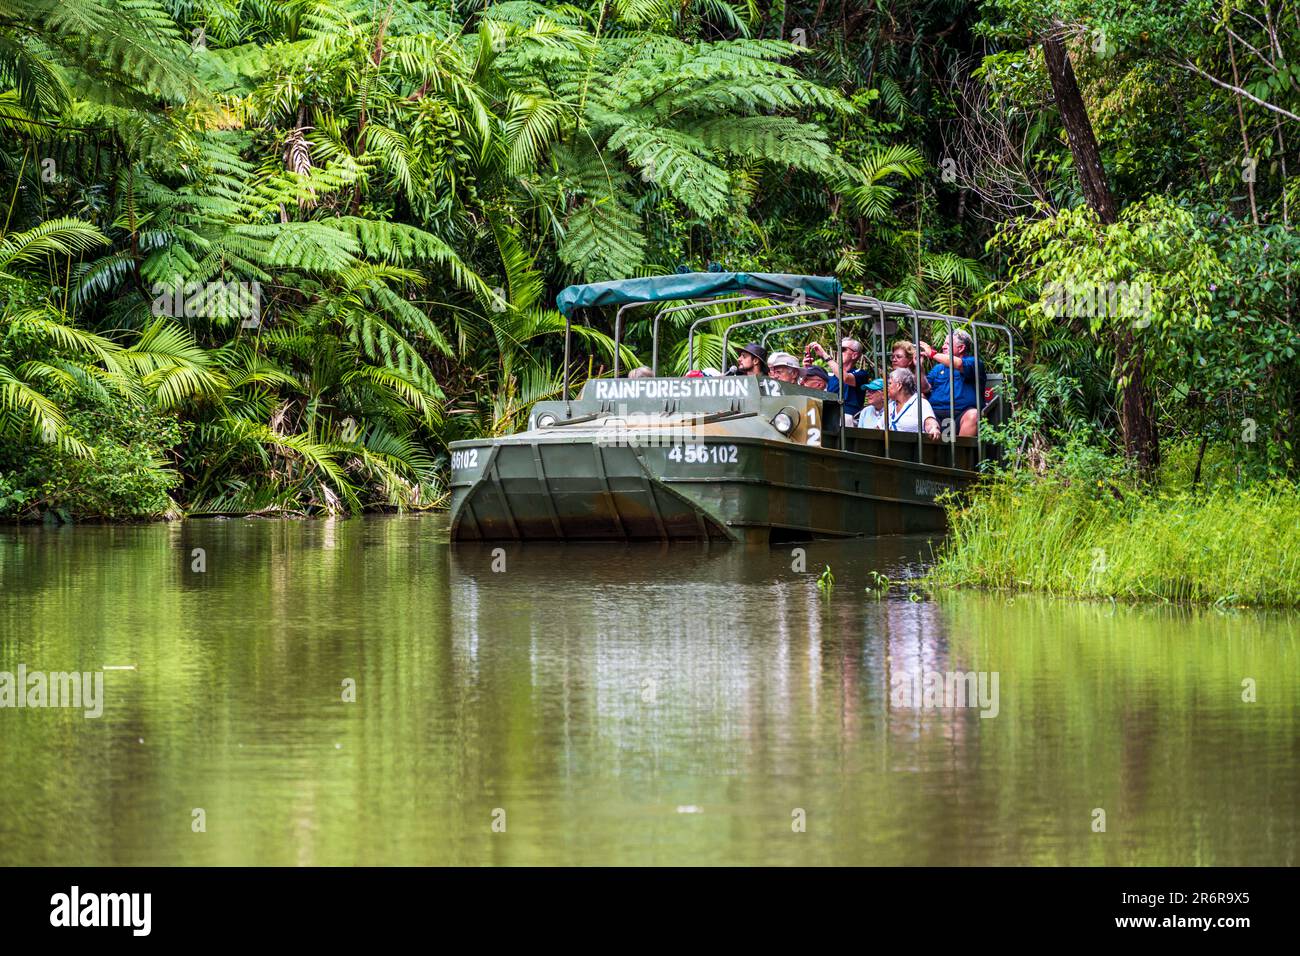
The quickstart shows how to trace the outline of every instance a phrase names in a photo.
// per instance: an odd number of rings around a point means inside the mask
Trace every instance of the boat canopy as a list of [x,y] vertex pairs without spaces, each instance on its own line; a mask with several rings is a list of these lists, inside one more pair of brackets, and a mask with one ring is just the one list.
[[557,306],[565,316],[572,316],[576,309],[599,306],[706,298],[728,293],[739,293],[757,297],[769,296],[836,303],[843,288],[837,278],[829,277],[766,273],[697,272],[664,276],[636,278],[569,286],[557,296]]

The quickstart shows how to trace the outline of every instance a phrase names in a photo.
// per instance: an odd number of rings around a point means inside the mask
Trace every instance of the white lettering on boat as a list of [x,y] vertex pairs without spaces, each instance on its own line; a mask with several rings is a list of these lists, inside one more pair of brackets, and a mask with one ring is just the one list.
[[688,464],[727,463],[738,463],[738,448],[734,445],[696,445],[688,444],[673,446],[667,455],[668,459],[675,462],[684,462]]
[[952,486],[946,483],[929,479],[923,479],[919,478],[915,480],[915,493],[918,495],[933,498],[942,493],[954,490]]
[[593,382],[595,400],[682,398],[745,398],[752,394],[754,377],[738,377],[690,378],[682,379],[598,379]]
[[479,449],[474,448],[464,450],[453,451],[451,455],[451,469],[458,470],[477,467],[478,465]]

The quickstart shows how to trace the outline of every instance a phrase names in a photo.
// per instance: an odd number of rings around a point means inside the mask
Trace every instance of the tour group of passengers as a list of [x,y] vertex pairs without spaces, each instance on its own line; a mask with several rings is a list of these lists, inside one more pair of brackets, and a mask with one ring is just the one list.
[[[833,360],[822,345],[813,342],[806,347],[802,363],[791,353],[778,351],[769,355],[761,345],[752,342],[739,350],[737,362],[727,375],[765,375],[783,382],[838,394],[842,376],[845,423],[856,427],[916,432],[919,424],[928,437],[938,438],[950,419],[955,420],[957,436],[975,436],[978,426],[982,390],[971,339],[966,331],[954,330],[938,350],[923,341],[919,343],[921,357],[933,364],[928,373],[921,375],[914,343],[899,340],[892,347],[888,375],[882,378],[861,366],[864,356],[862,343],[849,337],[841,341],[840,361]],[[648,367],[633,369],[629,378],[649,377],[653,374]],[[697,377],[706,373],[696,371],[687,374]]]

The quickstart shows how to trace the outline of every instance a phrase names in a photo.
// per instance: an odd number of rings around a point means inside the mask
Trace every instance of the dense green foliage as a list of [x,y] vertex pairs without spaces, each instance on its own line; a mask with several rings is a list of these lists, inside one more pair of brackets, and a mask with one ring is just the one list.
[[1026,589],[1065,595],[1221,605],[1300,606],[1300,559],[1279,543],[1300,533],[1300,489],[1286,482],[1235,487],[1230,467],[1207,488],[1191,489],[1184,473],[1168,474],[1159,488],[1135,488],[1115,475],[1105,459],[1075,450],[1061,467],[1045,478],[1012,472],[984,482],[969,501],[949,505],[952,533],[928,578],[934,586],[971,586],[1002,590]]
[[[588,4],[430,0],[0,0],[0,515],[150,516],[173,512],[337,512],[440,504],[447,441],[517,428],[532,403],[559,391],[563,322],[553,308],[555,292],[572,281],[718,267],[838,274],[848,287],[945,311],[1007,320],[1022,331],[1014,460],[1041,465],[1082,436],[1102,450],[1126,449],[1117,398],[1139,353],[1155,437],[1207,460],[1230,455],[1235,479],[1296,475],[1300,384],[1291,306],[1299,241],[1292,227],[1300,117],[1300,8],[1294,1],[906,0],[757,4],[699,0],[628,0]],[[1085,197],[1042,53],[1046,37],[1065,39],[1119,217],[1104,225]],[[1115,284],[1141,290],[1142,313],[1059,314],[1050,290]],[[574,375],[599,374],[613,359],[607,331],[580,325]],[[640,314],[628,330],[626,362],[649,359],[649,318]],[[684,371],[685,321],[669,323],[666,361]],[[705,360],[722,362],[714,335],[704,340]]]

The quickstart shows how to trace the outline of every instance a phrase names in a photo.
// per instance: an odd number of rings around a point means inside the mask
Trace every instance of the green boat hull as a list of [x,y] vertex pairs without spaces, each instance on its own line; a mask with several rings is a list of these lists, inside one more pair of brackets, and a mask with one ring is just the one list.
[[770,541],[943,530],[946,514],[940,497],[963,489],[976,477],[977,447],[972,439],[918,441],[917,434],[838,428],[841,410],[833,395],[759,377],[717,379],[602,379],[589,382],[578,400],[537,403],[526,431],[506,438],[452,443],[452,538],[458,540],[707,540]]
[[[649,446],[531,435],[454,446],[473,467],[458,468],[453,484],[451,536],[460,540],[702,540],[780,541],[824,537],[941,531],[945,526],[945,508],[935,499],[945,492],[962,490],[974,477],[973,471],[869,453],[883,448],[883,438],[860,437],[879,433],[848,431],[848,442],[864,450],[844,451],[743,437],[704,438],[689,445]],[[924,448],[933,459],[948,450],[927,441]],[[895,453],[916,451],[913,446],[895,447]]]

